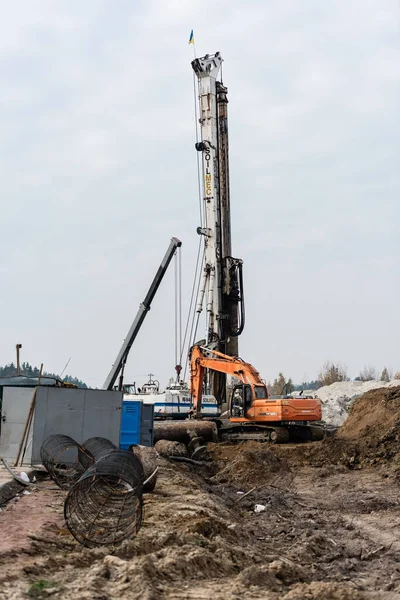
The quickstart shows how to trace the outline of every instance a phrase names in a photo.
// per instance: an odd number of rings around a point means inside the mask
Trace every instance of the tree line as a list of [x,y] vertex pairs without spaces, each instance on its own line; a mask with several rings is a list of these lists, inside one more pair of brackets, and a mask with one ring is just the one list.
[[[54,373],[50,373],[44,371],[42,375],[48,377],[61,379],[63,382],[70,383],[76,385],[80,388],[87,388],[86,383],[77,378],[70,375],[67,375],[62,378],[58,375]],[[34,378],[39,376],[40,368],[31,366],[28,362],[24,362],[21,364],[20,373],[21,375]],[[8,377],[17,375],[17,367],[12,361],[11,363],[0,368],[0,377]]]
[[[337,382],[348,381],[350,380],[348,373],[347,367],[338,363],[327,361],[319,371],[317,379],[299,384],[294,384],[291,377],[286,378],[281,371],[276,379],[272,382],[267,383],[269,391],[272,395],[283,395],[292,393],[293,391],[310,390],[316,390],[324,386],[330,385]],[[354,381],[361,381],[380,380],[387,383],[393,379],[400,379],[400,371],[395,373],[385,366],[379,374],[376,368],[369,366],[365,366],[360,372]]]

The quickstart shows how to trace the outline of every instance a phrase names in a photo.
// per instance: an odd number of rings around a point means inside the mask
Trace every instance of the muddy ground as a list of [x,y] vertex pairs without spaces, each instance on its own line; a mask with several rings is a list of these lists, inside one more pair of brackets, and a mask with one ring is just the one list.
[[[341,600],[364,598],[400,599],[400,525],[399,486],[395,478],[389,478],[373,468],[351,469],[343,465],[314,466],[310,464],[293,467],[287,459],[276,454],[293,456],[299,452],[298,447],[273,448],[253,442],[239,445],[209,445],[213,461],[208,467],[170,463],[163,458],[160,463],[160,475],[155,492],[145,496],[145,519],[137,538],[116,548],[90,550],[78,546],[65,528],[62,515],[65,492],[58,490],[50,480],[41,481],[32,493],[9,503],[0,514],[0,599],[40,598],[109,600],[114,599],[219,599],[235,598],[300,600],[304,599]],[[254,513],[256,503],[266,507],[262,512]]]
[[389,390],[374,390],[356,401],[345,424],[333,438],[311,444],[273,446],[255,442],[236,444],[208,444],[210,462],[203,466],[159,460],[159,477],[155,491],[145,496],[143,525],[136,539],[114,548],[87,549],[79,546],[63,523],[63,505],[66,492],[59,490],[50,479],[40,480],[30,495],[23,495],[4,506],[0,515],[0,600],[17,600],[25,598],[79,600],[233,599],[306,600],[400,599],[400,387]]

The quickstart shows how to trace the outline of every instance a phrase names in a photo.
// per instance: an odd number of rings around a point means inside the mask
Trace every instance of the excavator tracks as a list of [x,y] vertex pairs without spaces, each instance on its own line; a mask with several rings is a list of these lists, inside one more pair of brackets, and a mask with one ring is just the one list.
[[309,442],[322,440],[325,436],[325,432],[322,427],[306,425],[299,425],[277,426],[273,427],[255,424],[224,424],[222,420],[217,422],[218,432],[218,436],[221,441],[245,441],[252,440],[278,444]]

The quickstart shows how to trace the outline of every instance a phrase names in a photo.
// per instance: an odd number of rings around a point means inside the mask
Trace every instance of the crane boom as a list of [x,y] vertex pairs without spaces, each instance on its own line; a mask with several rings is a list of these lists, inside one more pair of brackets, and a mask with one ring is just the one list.
[[161,282],[176,251],[182,244],[180,240],[173,236],[166,253],[160,265],[146,296],[144,300],[140,305],[138,312],[130,328],[113,366],[108,376],[103,385],[103,390],[112,390],[120,372],[124,367],[133,343],[144,321],[148,311],[150,310],[152,302]]

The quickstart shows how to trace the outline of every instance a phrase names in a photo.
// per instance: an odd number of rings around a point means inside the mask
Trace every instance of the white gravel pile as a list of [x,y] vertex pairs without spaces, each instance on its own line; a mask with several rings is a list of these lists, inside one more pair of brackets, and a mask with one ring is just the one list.
[[322,401],[322,419],[327,423],[337,426],[341,426],[347,418],[349,410],[353,402],[359,397],[370,390],[379,388],[400,386],[400,380],[393,380],[387,383],[374,380],[365,382],[355,381],[338,382],[331,385],[320,388],[316,391],[316,395]]

